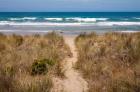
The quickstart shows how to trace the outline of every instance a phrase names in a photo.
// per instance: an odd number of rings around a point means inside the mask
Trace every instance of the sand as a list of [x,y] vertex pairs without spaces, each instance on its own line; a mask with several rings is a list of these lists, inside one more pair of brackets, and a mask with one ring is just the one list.
[[88,88],[88,84],[87,83],[82,77],[81,73],[74,69],[73,67],[77,61],[77,53],[74,41],[75,40],[75,36],[69,36],[71,35],[67,36],[69,35],[65,36],[64,35],[65,42],[70,48],[71,51],[73,55],[71,56],[73,57],[68,57],[64,59],[65,63],[63,67],[65,71],[65,73],[64,73],[66,77],[65,79],[54,78],[53,80],[54,84],[53,92],[86,92]]

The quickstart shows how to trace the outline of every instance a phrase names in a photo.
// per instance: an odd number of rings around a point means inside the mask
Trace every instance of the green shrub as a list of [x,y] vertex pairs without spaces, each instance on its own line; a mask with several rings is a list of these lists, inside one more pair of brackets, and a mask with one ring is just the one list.
[[32,70],[31,74],[33,75],[37,75],[44,74],[49,71],[48,70],[48,69],[46,65],[46,61],[45,63],[44,60],[36,60],[32,65]]
[[42,59],[40,60],[35,60],[35,61],[32,65],[32,73],[30,74],[35,75],[46,74],[48,71],[48,67],[46,66],[52,66],[56,63],[52,60],[46,59]]

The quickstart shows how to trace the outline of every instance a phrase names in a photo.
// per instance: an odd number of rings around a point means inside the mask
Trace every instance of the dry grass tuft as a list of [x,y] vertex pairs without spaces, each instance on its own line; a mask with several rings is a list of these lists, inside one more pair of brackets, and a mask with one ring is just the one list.
[[89,92],[140,92],[140,44],[140,33],[131,33],[133,34],[125,33],[108,33],[101,35],[97,35],[94,33],[90,34],[85,34],[79,35],[76,39],[76,44],[79,52],[78,61],[76,65],[76,68],[82,71],[84,77],[87,81],[89,85]]
[[[45,35],[41,35],[35,34],[37,35],[23,36],[18,35],[12,34],[14,35],[8,35],[0,34],[0,92],[50,92],[51,89],[53,85],[51,80],[52,76],[56,76],[63,77],[63,72],[61,68],[61,62],[70,51],[69,49],[64,42],[63,37],[55,33],[50,33]],[[43,74],[44,75],[40,74],[40,70],[42,74],[42,65],[41,67],[39,66],[43,64],[40,64],[36,66],[35,66],[37,73],[36,75],[32,75],[31,73],[33,68],[32,66],[36,61],[37,60],[41,61],[43,60],[47,60],[45,67],[47,67],[47,73]],[[44,72],[46,70],[43,70],[43,71]],[[44,64],[43,67],[44,68]],[[39,70],[39,74],[38,72]]]

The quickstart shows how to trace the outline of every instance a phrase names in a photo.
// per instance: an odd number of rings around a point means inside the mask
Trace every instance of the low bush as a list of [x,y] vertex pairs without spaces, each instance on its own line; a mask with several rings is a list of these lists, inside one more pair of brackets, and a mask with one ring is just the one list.
[[35,60],[35,61],[32,65],[32,70],[31,74],[33,75],[37,75],[46,74],[48,71],[49,65],[51,68],[54,64],[55,66],[55,61],[48,59],[43,59],[39,60]]
[[48,67],[46,66],[46,62],[45,61],[47,60],[35,60],[35,61],[32,65],[32,70],[31,74],[34,75],[46,74],[48,71]]

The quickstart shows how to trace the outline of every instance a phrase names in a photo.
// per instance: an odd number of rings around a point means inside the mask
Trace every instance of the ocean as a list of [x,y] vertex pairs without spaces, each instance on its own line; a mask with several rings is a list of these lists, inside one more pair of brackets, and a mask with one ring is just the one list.
[[82,32],[96,32],[101,33],[99,32],[118,31],[122,31],[126,32],[130,31],[131,32],[136,31],[140,31],[140,12],[0,12],[0,32],[9,33],[45,33],[53,31],[59,32],[67,34],[78,34]]

